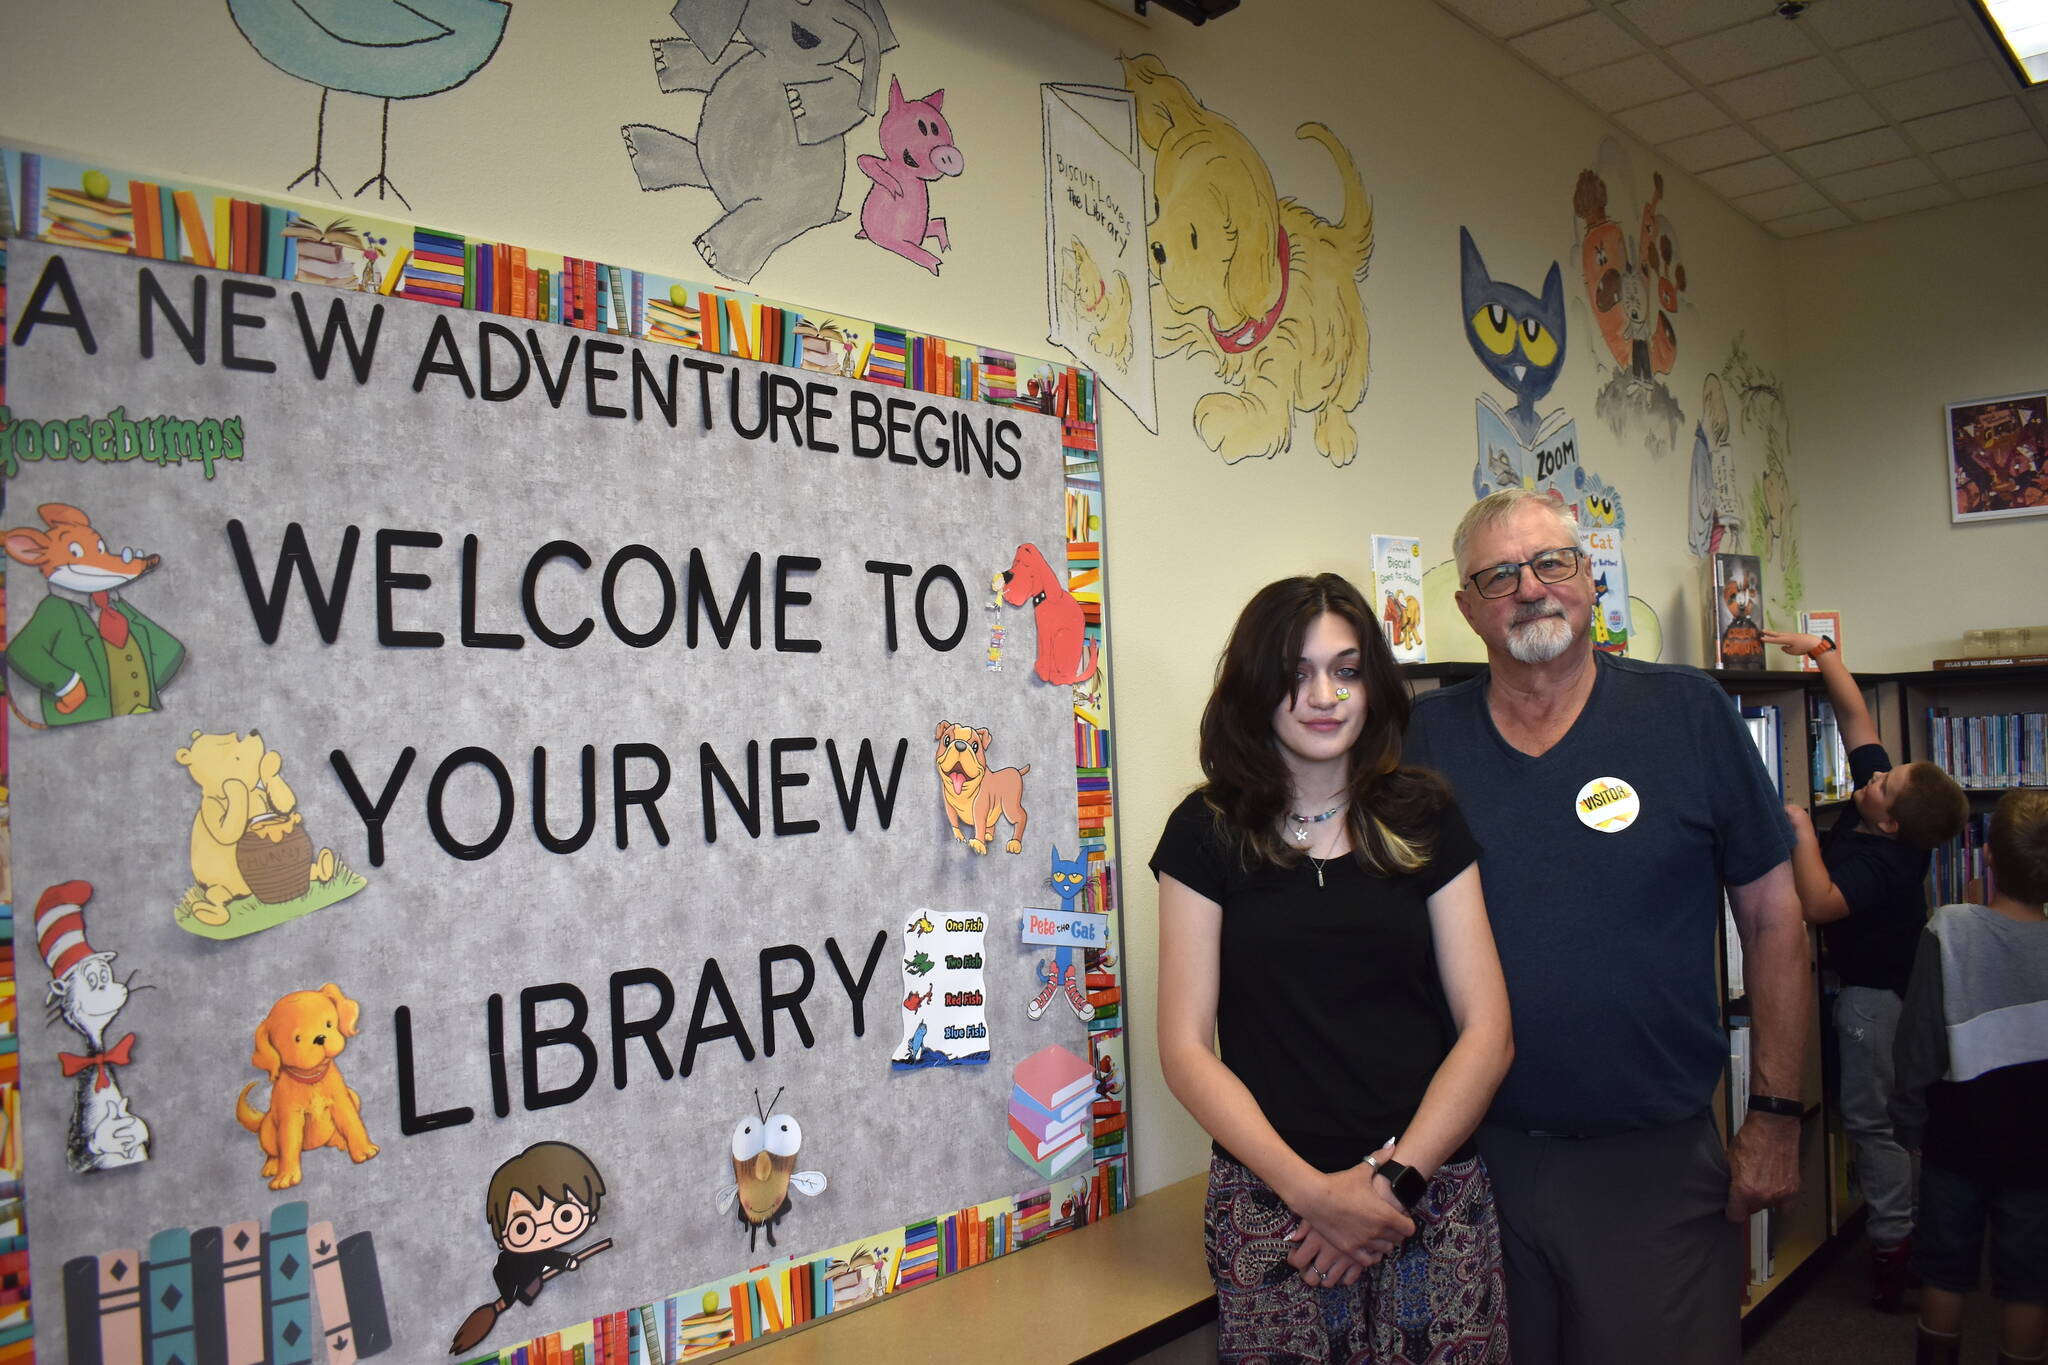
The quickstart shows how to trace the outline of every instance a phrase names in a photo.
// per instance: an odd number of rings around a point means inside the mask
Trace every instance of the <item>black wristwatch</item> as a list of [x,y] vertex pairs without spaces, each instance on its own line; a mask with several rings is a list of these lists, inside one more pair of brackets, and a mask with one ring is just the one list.
[[1376,1163],[1377,1173],[1388,1180],[1395,1198],[1405,1211],[1412,1211],[1425,1195],[1428,1185],[1428,1179],[1422,1172],[1408,1165],[1390,1159]]
[[1803,1117],[1805,1109],[1799,1100],[1762,1094],[1753,1094],[1748,1097],[1746,1107],[1748,1112],[1798,1118]]

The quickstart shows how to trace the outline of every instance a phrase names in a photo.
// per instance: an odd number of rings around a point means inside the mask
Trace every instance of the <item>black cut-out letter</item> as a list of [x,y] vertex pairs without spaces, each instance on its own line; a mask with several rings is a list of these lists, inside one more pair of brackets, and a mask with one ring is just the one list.
[[[587,1001],[580,989],[567,981],[525,988],[520,995],[523,1099],[525,1109],[531,1111],[574,1103],[586,1094],[594,1082],[598,1064],[596,1048],[584,1028],[588,1019]],[[576,1078],[569,1085],[543,1090],[539,1080],[539,1054],[548,1047],[571,1047],[581,1060]],[[540,1029],[537,1019],[542,1001],[564,1001],[570,1005],[570,1022],[554,1028]]]

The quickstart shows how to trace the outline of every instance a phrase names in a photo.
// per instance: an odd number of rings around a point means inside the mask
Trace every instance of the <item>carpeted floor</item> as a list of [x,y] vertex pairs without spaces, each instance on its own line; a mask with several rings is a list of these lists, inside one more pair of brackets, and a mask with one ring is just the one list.
[[[1751,1340],[1742,1358],[1745,1365],[1909,1365],[1913,1361],[1917,1295],[1909,1294],[1906,1312],[1884,1315],[1871,1306],[1867,1247],[1859,1240],[1841,1247],[1774,1320]],[[1964,1363],[1994,1361],[1998,1342],[1998,1312],[1987,1294],[1973,1296],[1965,1320],[1963,1354]]]

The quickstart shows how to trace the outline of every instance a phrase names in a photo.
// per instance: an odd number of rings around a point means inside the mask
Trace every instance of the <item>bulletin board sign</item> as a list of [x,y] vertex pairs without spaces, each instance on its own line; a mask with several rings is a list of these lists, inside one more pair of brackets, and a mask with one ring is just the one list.
[[[727,325],[750,321],[758,353],[657,339],[642,308],[550,318],[404,296],[396,264],[374,289],[200,263],[194,253],[59,245],[48,233],[8,243],[4,424],[10,802],[20,1068],[9,1141],[19,1143],[38,1358],[232,1360],[491,1359],[532,1341],[571,1360],[679,1360],[880,1297],[1114,1211],[1124,1199],[1124,1121],[1096,459],[1062,402],[991,396],[977,351],[961,386],[892,373],[885,328],[859,355],[770,345],[760,306],[654,286]],[[618,271],[622,302],[649,284]]]

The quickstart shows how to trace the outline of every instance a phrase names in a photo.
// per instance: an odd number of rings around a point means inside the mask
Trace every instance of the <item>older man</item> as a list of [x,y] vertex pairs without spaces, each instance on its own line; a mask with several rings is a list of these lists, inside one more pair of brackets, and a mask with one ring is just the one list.
[[[1588,557],[1570,512],[1548,496],[1510,489],[1475,504],[1455,532],[1459,608],[1488,648],[1487,672],[1418,699],[1405,759],[1446,773],[1483,848],[1481,875],[1513,1004],[1516,1059],[1479,1135],[1503,1217],[1513,1355],[1518,1365],[1737,1361],[1744,1241],[1733,1224],[1797,1191],[1802,1063],[1811,998],[1808,943],[1789,865],[1790,828],[1754,747],[1727,695],[1699,672],[1594,653],[1589,630],[1593,596]],[[1714,968],[1724,886],[1742,939],[1755,1034],[1748,1119],[1724,1151],[1710,1111],[1728,1056]]]

